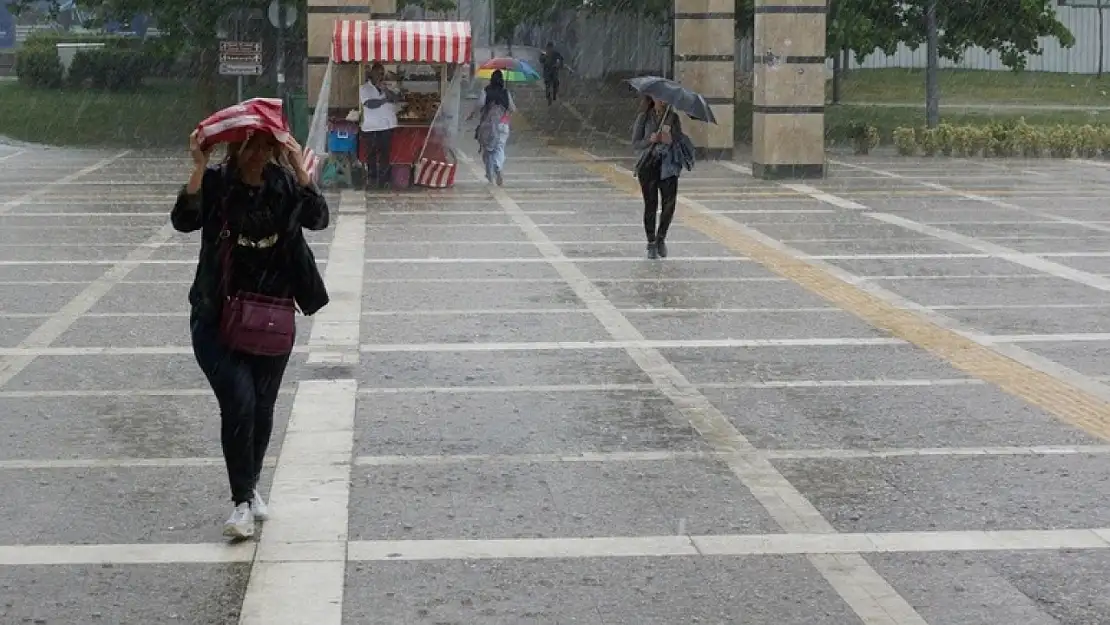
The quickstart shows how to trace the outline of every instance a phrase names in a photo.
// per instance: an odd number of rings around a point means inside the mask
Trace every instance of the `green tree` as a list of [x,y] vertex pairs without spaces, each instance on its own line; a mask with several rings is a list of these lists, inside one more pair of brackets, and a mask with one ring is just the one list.
[[[126,20],[137,14],[145,14],[154,18],[167,43],[180,52],[187,51],[195,53],[200,72],[199,92],[206,108],[215,108],[217,104],[214,86],[217,77],[218,57],[218,33],[220,28],[237,9],[266,9],[270,0],[79,0],[78,6],[94,16],[87,25],[92,26],[114,20]],[[16,11],[30,6],[32,0],[15,0]],[[307,6],[307,0],[297,0],[298,11],[302,13]]]
[[537,24],[545,22],[558,12],[567,8],[573,8],[573,3],[563,0],[497,0],[495,6],[495,22],[494,33],[495,39],[507,42],[511,49],[514,34],[520,25]]
[[[94,15],[90,27],[106,21],[129,19],[136,14],[145,14],[154,18],[168,45],[180,52],[189,52],[195,55],[200,71],[200,94],[206,107],[214,109],[217,105],[214,86],[218,75],[218,33],[236,11],[246,9],[267,9],[271,0],[78,0],[78,6]],[[431,11],[449,11],[456,7],[454,0],[401,0],[401,4],[417,4]],[[16,12],[29,8],[34,0],[14,0],[14,8]],[[303,16],[307,11],[307,0],[293,0],[296,12]],[[305,29],[305,19],[300,19],[295,29]],[[55,13],[60,0],[53,0]]]
[[[859,63],[876,50],[892,53],[900,42],[914,50],[926,43],[929,61],[926,71],[926,104],[929,125],[938,123],[940,94],[937,79],[939,58],[959,62],[968,49],[975,47],[999,53],[1002,64],[1016,71],[1026,68],[1027,56],[1042,53],[1041,37],[1055,37],[1065,48],[1074,45],[1074,37],[1057,18],[1054,0],[905,0],[899,4],[879,0],[832,0],[827,52],[832,55],[841,50],[851,50]],[[935,50],[929,45],[928,8],[935,5]]]

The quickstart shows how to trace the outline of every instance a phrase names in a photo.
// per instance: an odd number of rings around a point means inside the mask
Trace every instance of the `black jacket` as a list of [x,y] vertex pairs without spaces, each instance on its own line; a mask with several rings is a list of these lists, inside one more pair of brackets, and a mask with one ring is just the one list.
[[[303,234],[302,228],[321,231],[329,226],[330,211],[325,199],[314,186],[303,187],[298,184],[292,173],[272,164],[264,170],[262,194],[265,201],[282,215],[280,220],[289,225],[280,240],[281,251],[290,261],[290,291],[303,314],[312,315],[328,304],[329,297],[314,255]],[[201,230],[201,245],[195,279],[189,293],[189,300],[195,314],[210,320],[218,318],[221,310],[219,285],[222,274],[219,250],[223,220],[220,207],[232,182],[227,165],[215,165],[208,168],[204,175],[200,192],[189,196],[182,187],[171,213],[171,222],[175,229],[185,233]]]

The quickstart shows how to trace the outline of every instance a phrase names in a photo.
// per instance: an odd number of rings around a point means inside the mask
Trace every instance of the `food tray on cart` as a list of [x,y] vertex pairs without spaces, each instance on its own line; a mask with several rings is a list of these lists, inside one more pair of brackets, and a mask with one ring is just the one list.
[[440,105],[440,97],[438,93],[406,92],[403,96],[403,101],[398,112],[398,121],[405,123],[431,123]]

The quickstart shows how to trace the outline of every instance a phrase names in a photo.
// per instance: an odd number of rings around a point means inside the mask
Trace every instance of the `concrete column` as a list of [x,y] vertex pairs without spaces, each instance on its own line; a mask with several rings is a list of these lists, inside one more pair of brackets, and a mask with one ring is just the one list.
[[[335,20],[345,19],[396,19],[396,0],[309,0],[307,11],[307,92],[310,108],[314,108],[321,87],[331,51]],[[352,65],[337,65],[333,71],[332,88],[329,100],[333,114],[345,115],[347,111],[358,106],[358,77],[357,66]]]
[[825,57],[827,0],[755,0],[753,112],[753,172],[756,177],[766,179],[815,178],[825,176],[824,108],[826,76]]
[[717,125],[686,120],[684,130],[696,146],[699,158],[732,160],[734,147],[735,76],[735,0],[674,0],[674,78],[688,88],[702,94],[710,104],[718,121]]

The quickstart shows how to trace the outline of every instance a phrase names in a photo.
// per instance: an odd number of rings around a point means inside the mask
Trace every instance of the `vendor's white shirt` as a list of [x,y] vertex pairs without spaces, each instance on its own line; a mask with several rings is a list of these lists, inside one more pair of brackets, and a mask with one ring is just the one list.
[[[361,130],[365,132],[372,132],[386,130],[394,128],[398,125],[395,103],[387,102],[381,106],[375,109],[364,107]],[[359,88],[359,98],[360,104],[369,100],[374,100],[382,97],[382,92],[368,81]]]

